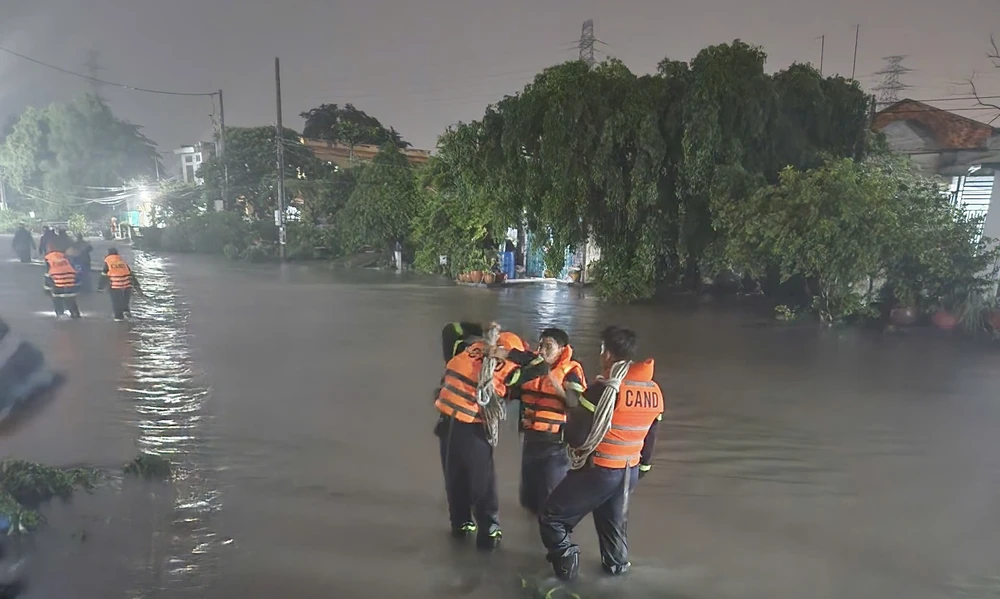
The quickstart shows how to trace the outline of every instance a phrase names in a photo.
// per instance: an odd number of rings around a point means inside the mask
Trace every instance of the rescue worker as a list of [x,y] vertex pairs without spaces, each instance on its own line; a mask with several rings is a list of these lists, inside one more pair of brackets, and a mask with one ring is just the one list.
[[117,248],[111,247],[107,251],[101,278],[97,290],[102,291],[105,287],[110,287],[109,293],[112,306],[114,320],[119,323],[127,317],[131,317],[130,303],[133,290],[140,294],[142,293],[138,280],[126,262],[121,257]]
[[520,492],[521,505],[536,516],[544,501],[569,470],[570,462],[562,436],[562,428],[566,421],[567,408],[576,408],[579,404],[579,397],[585,390],[585,377],[582,366],[574,359],[567,332],[557,328],[549,328],[541,331],[538,352],[551,367],[548,376],[535,379],[523,385],[520,392],[521,406],[521,429],[524,433],[522,448]]
[[[542,508],[539,520],[541,538],[556,576],[563,580],[572,580],[579,571],[579,548],[569,538],[573,529],[588,513],[592,513],[598,537],[603,569],[611,575],[620,575],[628,570],[626,527],[627,522],[628,496],[639,478],[649,471],[658,421],[662,418],[664,402],[661,390],[653,380],[654,364],[652,359],[632,364],[618,390],[609,430],[582,468],[570,471],[549,496]],[[579,447],[585,443],[593,422],[595,409],[606,387],[612,366],[619,361],[632,361],[635,355],[636,333],[626,328],[609,327],[602,332],[601,364],[602,373],[580,398],[580,407],[570,411],[565,433],[570,447]]]
[[453,322],[448,324],[443,328],[442,333],[443,356],[445,364],[463,350],[465,345],[478,338],[482,337],[483,333],[482,325],[478,323],[464,322]]
[[91,272],[92,260],[91,255],[93,248],[84,238],[82,234],[78,233],[75,240],[71,245],[66,253],[74,267],[77,271],[79,280],[79,290],[83,293],[89,293],[91,289]]
[[29,263],[31,260],[31,255],[35,248],[35,243],[31,234],[24,223],[20,223],[15,233],[12,242],[12,248],[17,256],[21,263]]
[[45,288],[51,295],[56,318],[59,318],[68,310],[72,319],[82,318],[76,299],[77,291],[77,275],[76,271],[64,253],[66,248],[57,239],[53,239],[44,258],[46,263]]
[[42,227],[42,232],[37,247],[39,256],[43,258],[49,251],[49,246],[54,239],[55,233],[49,226],[46,225]]
[[452,534],[457,539],[476,533],[476,547],[490,551],[498,546],[502,536],[498,518],[498,502],[492,446],[488,440],[476,398],[479,375],[485,358],[490,355],[501,360],[501,365],[493,375],[493,384],[497,394],[503,398],[508,387],[517,386],[548,373],[548,366],[542,358],[524,350],[523,342],[515,335],[505,332],[500,334],[497,348],[489,348],[483,340],[468,339],[455,356],[448,361],[435,403],[440,415],[434,432],[439,439]]

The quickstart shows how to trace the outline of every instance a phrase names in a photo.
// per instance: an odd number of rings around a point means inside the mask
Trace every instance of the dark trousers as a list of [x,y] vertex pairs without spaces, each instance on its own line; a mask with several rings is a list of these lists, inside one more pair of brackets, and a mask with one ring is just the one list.
[[126,313],[131,314],[130,305],[132,289],[111,289],[109,293],[115,319],[124,319]]
[[31,248],[27,246],[20,246],[15,249],[18,258],[21,263],[29,263],[31,260]]
[[625,492],[625,482],[627,476],[629,493],[634,488],[638,480],[638,468],[614,469],[590,466],[569,472],[544,503],[539,519],[541,539],[548,552],[547,558],[551,561],[569,557],[580,552],[578,546],[572,543],[570,536],[574,528],[588,513],[592,513],[599,541],[602,561],[605,570],[613,574],[624,572],[628,567],[626,530],[628,502]]
[[570,461],[565,445],[560,442],[546,441],[532,437],[537,433],[527,432],[522,445],[520,496],[521,506],[537,515],[547,498],[555,488],[565,477],[570,467]]
[[54,309],[56,316],[62,316],[67,310],[72,318],[80,318],[81,314],[78,306],[76,297],[71,295],[58,295],[57,291],[52,294],[52,300]]
[[457,422],[449,418],[443,418],[435,430],[440,442],[440,451],[445,480],[451,526],[456,529],[473,520],[478,526],[480,535],[485,535],[499,527],[498,516],[499,508],[493,454],[493,449],[486,440],[482,424],[469,424]]

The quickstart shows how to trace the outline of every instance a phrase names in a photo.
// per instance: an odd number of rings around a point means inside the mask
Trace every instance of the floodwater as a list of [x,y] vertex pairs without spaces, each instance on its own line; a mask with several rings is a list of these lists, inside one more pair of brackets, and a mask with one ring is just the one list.
[[[154,300],[136,303],[137,321],[123,327],[94,318],[75,331],[26,315],[26,337],[55,326],[64,345],[86,352],[119,342],[121,370],[112,378],[73,372],[90,391],[114,384],[107,398],[74,397],[74,402],[93,401],[99,417],[89,413],[90,435],[76,433],[63,421],[83,411],[56,405],[3,450],[73,463],[78,455],[100,460],[142,447],[171,456],[182,474],[172,489],[135,492],[155,501],[96,496],[87,511],[115,510],[144,515],[152,524],[102,536],[133,540],[75,552],[97,565],[121,562],[130,551],[131,567],[109,581],[148,597],[195,596],[229,598],[252,596],[518,597],[521,576],[535,581],[547,575],[536,524],[517,507],[518,446],[511,420],[497,450],[504,547],[489,558],[451,545],[436,444],[431,393],[441,375],[440,328],[455,318],[494,320],[528,337],[544,325],[567,328],[580,361],[594,374],[601,327],[611,323],[633,326],[641,336],[641,353],[655,358],[668,402],[653,470],[634,492],[630,524],[631,574],[611,581],[600,574],[595,535],[587,519],[575,534],[583,549],[581,596],[727,598],[996,597],[1000,572],[1000,450],[1000,352],[921,334],[896,335],[782,326],[707,301],[672,307],[610,307],[567,287],[547,286],[485,290],[456,287],[406,275],[336,272],[300,266],[249,266],[190,256],[139,256],[134,259]],[[47,447],[48,430],[60,430],[72,440]],[[9,296],[7,266],[0,265],[5,318]],[[73,525],[72,513],[59,519],[61,528]]]

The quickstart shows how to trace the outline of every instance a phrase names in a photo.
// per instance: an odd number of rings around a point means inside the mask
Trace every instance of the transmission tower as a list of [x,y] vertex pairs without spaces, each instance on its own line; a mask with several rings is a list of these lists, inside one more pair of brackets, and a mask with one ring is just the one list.
[[595,52],[594,48],[596,40],[594,33],[594,27],[593,20],[586,20],[583,25],[581,36],[579,43],[579,59],[591,67],[595,64]]
[[87,58],[84,67],[86,68],[88,76],[92,78],[90,83],[92,90],[92,94],[103,101],[102,91],[104,84],[96,80],[100,78],[100,72],[105,70],[100,64],[99,59],[99,55],[96,50],[92,49],[87,52]]
[[902,61],[907,57],[904,55],[897,55],[883,58],[887,64],[880,70],[874,74],[883,76],[883,81],[872,89],[877,93],[877,104],[882,107],[899,101],[899,93],[911,87],[901,82],[899,77],[913,70],[902,65]]

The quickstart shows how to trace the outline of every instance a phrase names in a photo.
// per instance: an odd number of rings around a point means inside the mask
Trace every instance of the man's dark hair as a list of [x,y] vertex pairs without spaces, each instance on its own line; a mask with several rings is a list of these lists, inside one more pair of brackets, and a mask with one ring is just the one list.
[[119,255],[119,252],[116,247],[109,247],[107,251],[107,255]]
[[602,331],[601,338],[605,351],[609,353],[615,361],[630,360],[634,360],[636,352],[637,340],[636,333],[630,329],[617,326],[609,326]]
[[561,347],[569,346],[569,337],[568,333],[561,329],[557,328],[545,328],[539,335],[540,339],[549,338],[556,342]]

